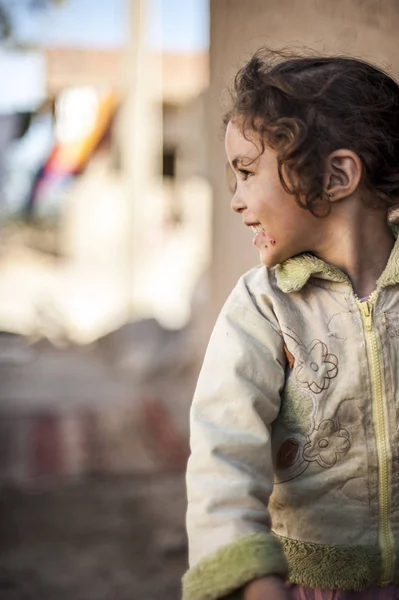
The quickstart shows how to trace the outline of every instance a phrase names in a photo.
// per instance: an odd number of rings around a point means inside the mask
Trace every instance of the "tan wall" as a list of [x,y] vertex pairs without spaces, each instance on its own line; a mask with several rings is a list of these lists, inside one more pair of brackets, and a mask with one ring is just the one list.
[[77,85],[91,85],[101,88],[105,85],[122,91],[126,89],[125,62],[126,49],[112,50],[52,47],[44,50],[47,63],[47,82],[49,94],[55,94],[65,87]]
[[209,81],[209,57],[208,52],[188,53],[169,53],[167,52],[162,55],[162,81],[163,85],[162,90],[164,101],[173,103],[182,104],[190,101],[195,98],[207,88]]
[[278,46],[303,44],[322,52],[347,53],[375,62],[389,70],[395,75],[399,75],[399,58],[397,36],[399,25],[399,3],[394,0],[246,0],[211,0],[210,106],[208,123],[209,173],[214,192],[213,225],[213,249],[211,278],[212,296],[209,324],[213,321],[224,300],[240,274],[258,262],[258,258],[251,244],[251,233],[245,230],[239,217],[229,210],[230,195],[225,182],[225,159],[221,126],[221,93],[241,63],[261,45]]

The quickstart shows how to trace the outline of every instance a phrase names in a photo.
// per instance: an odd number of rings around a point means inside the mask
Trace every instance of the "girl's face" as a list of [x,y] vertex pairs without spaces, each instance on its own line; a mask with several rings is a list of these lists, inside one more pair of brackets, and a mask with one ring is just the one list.
[[287,193],[282,186],[278,173],[276,153],[267,146],[262,154],[255,135],[245,138],[235,123],[230,121],[226,129],[225,147],[229,162],[236,176],[237,184],[231,203],[231,208],[242,216],[245,225],[252,228],[254,234],[253,243],[259,250],[261,262],[269,268],[303,252],[316,250],[321,233],[320,220],[309,211],[300,207],[296,202],[295,197]]

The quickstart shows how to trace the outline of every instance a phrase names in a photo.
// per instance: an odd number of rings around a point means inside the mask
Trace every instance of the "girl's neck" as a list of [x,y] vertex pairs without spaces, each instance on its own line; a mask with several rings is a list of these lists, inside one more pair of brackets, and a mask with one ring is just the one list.
[[351,207],[351,211],[340,211],[329,220],[325,234],[325,238],[315,253],[321,259],[336,266],[348,275],[352,283],[353,289],[359,298],[367,297],[376,289],[376,282],[386,267],[394,242],[392,232],[387,222],[386,214],[381,211],[371,211],[361,203]]

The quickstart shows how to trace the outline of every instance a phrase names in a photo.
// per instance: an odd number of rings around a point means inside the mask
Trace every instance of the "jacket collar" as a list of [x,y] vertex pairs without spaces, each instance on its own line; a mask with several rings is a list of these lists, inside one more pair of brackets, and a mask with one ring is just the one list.
[[[346,274],[338,268],[317,258],[313,254],[305,253],[289,259],[283,263],[276,266],[275,271],[278,287],[285,293],[296,292],[302,289],[309,279],[313,277],[325,280],[351,285],[350,280]],[[390,224],[396,240],[387,264],[376,285],[377,289],[394,285],[399,283],[399,227],[395,224]]]

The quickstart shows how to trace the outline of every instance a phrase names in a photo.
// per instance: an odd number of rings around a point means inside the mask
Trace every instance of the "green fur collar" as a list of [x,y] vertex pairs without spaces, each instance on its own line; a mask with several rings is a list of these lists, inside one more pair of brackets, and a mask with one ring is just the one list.
[[345,283],[350,283],[349,278],[340,270],[332,265],[325,262],[310,254],[304,254],[291,258],[277,266],[275,270],[278,286],[283,292],[287,293],[296,292],[302,289],[302,288],[312,276],[327,280]]
[[[309,279],[313,277],[350,285],[350,278],[338,268],[319,259],[311,254],[305,253],[292,258],[281,264],[276,266],[275,271],[278,287],[285,293],[297,292],[302,289]],[[377,282],[377,289],[390,286],[399,283],[399,246],[398,229],[392,225],[392,229],[395,236],[396,240],[386,267],[384,271]]]

